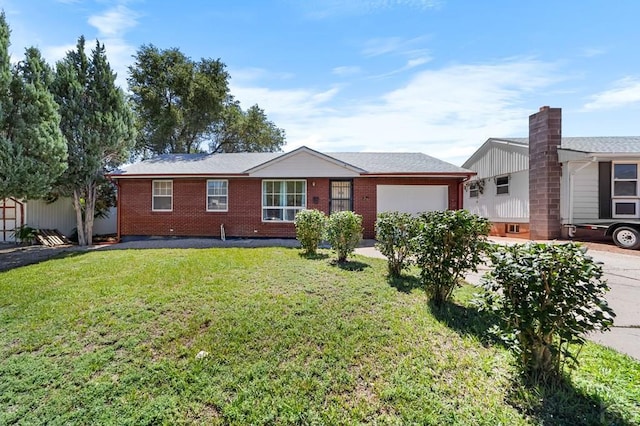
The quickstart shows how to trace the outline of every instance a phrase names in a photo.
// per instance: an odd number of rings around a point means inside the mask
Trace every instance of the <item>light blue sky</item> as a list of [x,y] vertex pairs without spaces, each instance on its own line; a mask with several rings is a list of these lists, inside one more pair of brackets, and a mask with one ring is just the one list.
[[177,47],[193,58],[221,58],[231,75],[231,92],[246,107],[258,102],[271,120],[287,131],[287,151],[304,145],[323,151],[402,151],[423,152],[459,165],[488,138],[527,136],[528,116],[544,105],[563,108],[563,135],[568,136],[611,136],[640,135],[640,0],[545,0],[531,1],[509,0],[253,0],[184,1],[164,0],[0,0],[12,30],[12,56],[18,60],[26,46],[37,45],[52,64],[74,45],[78,36],[104,41],[110,62],[119,75],[119,80],[125,88],[127,69],[139,45],[152,43],[161,48]]

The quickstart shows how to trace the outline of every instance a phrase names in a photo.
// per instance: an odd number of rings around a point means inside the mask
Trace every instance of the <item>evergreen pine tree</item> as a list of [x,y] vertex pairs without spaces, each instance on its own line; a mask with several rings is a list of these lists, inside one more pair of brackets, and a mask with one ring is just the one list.
[[26,50],[25,59],[12,67],[8,50],[10,31],[3,12],[0,16],[0,198],[12,197],[19,198],[39,198],[45,196],[51,189],[54,182],[66,168],[66,145],[59,127],[60,119],[57,106],[49,89],[52,78],[52,70],[42,58],[38,49],[31,47]]
[[115,76],[107,60],[104,45],[98,42],[88,58],[85,52],[85,38],[80,36],[75,50],[69,51],[64,59],[57,64],[55,80],[53,86],[55,96],[60,108],[62,133],[66,139],[69,156],[68,168],[59,181],[59,189],[61,193],[72,197],[75,210],[79,245],[92,245],[93,223],[99,185],[104,182],[104,171],[120,164],[128,158],[135,139],[134,116],[122,90],[115,85]]

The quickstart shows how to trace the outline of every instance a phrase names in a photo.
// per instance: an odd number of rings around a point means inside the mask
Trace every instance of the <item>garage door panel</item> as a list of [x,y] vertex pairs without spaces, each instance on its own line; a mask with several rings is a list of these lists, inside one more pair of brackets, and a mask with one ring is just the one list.
[[377,185],[377,213],[396,211],[413,214],[428,211],[438,211],[447,210],[448,206],[448,186],[444,185]]

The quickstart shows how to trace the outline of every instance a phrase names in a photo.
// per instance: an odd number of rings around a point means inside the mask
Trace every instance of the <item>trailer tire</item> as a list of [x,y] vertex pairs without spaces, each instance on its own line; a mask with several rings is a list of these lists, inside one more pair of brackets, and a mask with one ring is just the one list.
[[627,226],[620,226],[614,230],[612,235],[614,243],[619,247],[626,249],[636,249],[640,248],[640,231],[635,228]]

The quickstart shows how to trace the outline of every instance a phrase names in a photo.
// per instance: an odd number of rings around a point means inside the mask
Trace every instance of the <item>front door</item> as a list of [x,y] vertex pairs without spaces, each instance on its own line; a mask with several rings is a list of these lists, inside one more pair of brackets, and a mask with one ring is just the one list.
[[353,201],[352,180],[332,180],[330,183],[330,213],[341,211],[353,211]]

